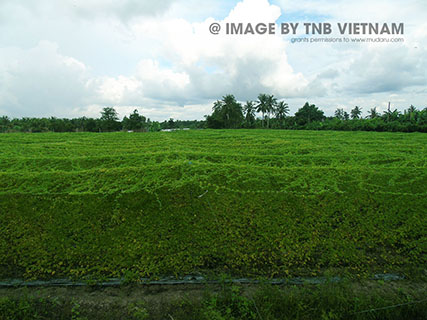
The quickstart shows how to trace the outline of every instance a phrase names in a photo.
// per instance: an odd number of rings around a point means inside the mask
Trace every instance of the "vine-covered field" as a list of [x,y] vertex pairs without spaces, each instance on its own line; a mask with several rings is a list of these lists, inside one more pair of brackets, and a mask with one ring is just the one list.
[[224,272],[236,275],[276,277],[323,274],[343,271],[362,276],[382,272],[402,272],[425,269],[427,252],[427,134],[250,130],[201,130],[152,133],[138,133],[0,134],[0,278],[37,278],[138,277],[217,272]]

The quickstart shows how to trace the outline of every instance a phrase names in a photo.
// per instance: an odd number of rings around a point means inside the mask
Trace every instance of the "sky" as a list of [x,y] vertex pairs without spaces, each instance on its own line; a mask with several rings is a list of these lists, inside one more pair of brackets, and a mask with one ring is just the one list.
[[[290,105],[291,113],[295,112],[307,101],[319,107],[329,116],[339,107],[349,111],[356,105],[362,108],[364,115],[374,106],[379,111],[385,111],[388,104],[401,111],[413,105],[420,109],[427,106],[427,0],[297,0],[200,0],[0,0],[0,114],[11,118],[30,117],[98,117],[103,107],[114,107],[122,118],[136,109],[151,120],[162,121],[171,118],[183,120],[203,119],[212,109],[213,102],[228,94],[234,94],[239,101],[256,100],[259,93],[273,94]],[[402,42],[348,43],[314,43],[300,42],[292,43],[292,39],[329,37],[340,38],[336,23],[404,23],[404,35],[344,35],[356,38],[403,38]],[[278,31],[271,35],[225,35],[225,23],[239,23],[255,25],[259,23],[275,23]],[[334,32],[329,35],[305,34],[303,23],[331,23]],[[295,35],[280,35],[280,23],[300,23]],[[222,28],[219,34],[211,34],[208,27],[216,21]]]

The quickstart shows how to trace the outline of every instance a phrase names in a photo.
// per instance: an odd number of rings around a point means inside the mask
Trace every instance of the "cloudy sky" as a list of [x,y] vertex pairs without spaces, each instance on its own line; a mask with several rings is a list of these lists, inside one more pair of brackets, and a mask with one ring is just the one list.
[[[114,106],[122,117],[136,108],[143,114],[153,120],[178,119],[200,119],[211,112],[212,101],[232,92],[240,101],[253,100],[261,93],[269,93],[289,103],[292,114],[307,101],[316,104],[330,116],[337,107],[349,110],[356,105],[361,106],[364,112],[375,106],[384,111],[389,100],[393,107],[402,110],[412,104],[419,108],[427,107],[427,0],[361,0],[357,1],[337,0],[207,0],[201,1],[189,0],[0,0],[0,114],[12,117],[35,116],[77,117],[82,116],[98,117],[102,107]],[[394,43],[291,43],[293,37],[315,38],[319,35],[304,35],[300,28],[297,35],[226,35],[224,30],[226,22],[245,23],[328,22],[333,25],[339,22],[405,23],[404,42]],[[211,35],[208,26],[217,21],[223,28],[219,35]],[[335,32],[327,37],[341,37]]]

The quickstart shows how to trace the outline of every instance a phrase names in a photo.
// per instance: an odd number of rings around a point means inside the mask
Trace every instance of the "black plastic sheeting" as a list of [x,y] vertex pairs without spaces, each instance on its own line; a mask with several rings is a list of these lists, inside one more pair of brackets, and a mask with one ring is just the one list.
[[[244,278],[239,278],[220,280],[211,280],[199,275],[189,275],[181,278],[168,277],[157,280],[147,278],[143,278],[136,281],[133,280],[132,283],[143,285],[179,285],[202,284],[218,284],[225,283],[248,284],[258,284],[262,283],[276,285],[287,285],[320,284],[330,282],[335,283],[339,282],[343,279],[339,277],[325,278],[327,277],[315,277],[307,278],[299,277],[288,279],[280,279],[260,280]],[[112,278],[105,281],[98,282],[90,281],[74,281],[67,279],[38,280],[30,281],[26,281],[18,279],[11,279],[0,281],[0,288],[25,287],[72,287],[91,286],[108,287],[124,285],[130,283],[130,281],[123,278]],[[391,281],[402,280],[406,277],[396,274],[376,274],[371,279],[376,280]]]

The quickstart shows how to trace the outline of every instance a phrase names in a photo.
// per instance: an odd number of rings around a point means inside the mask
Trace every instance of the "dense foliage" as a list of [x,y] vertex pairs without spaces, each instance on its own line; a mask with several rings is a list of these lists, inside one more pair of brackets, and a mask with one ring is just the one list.
[[[370,109],[366,117],[362,117],[362,108],[355,106],[349,114],[341,107],[336,110],[333,117],[326,117],[323,111],[314,105],[307,102],[293,116],[289,116],[289,105],[283,101],[279,101],[272,95],[260,94],[257,101],[248,101],[243,105],[237,101],[234,95],[229,94],[214,102],[211,115],[206,115],[204,121],[192,120],[175,120],[171,118],[162,122],[152,121],[139,114],[137,108],[120,122],[115,108],[109,107],[104,108],[99,119],[88,118],[84,117],[74,119],[42,118],[33,118],[11,119],[5,116],[0,117],[0,132],[101,132],[124,131],[153,132],[168,129],[200,129],[204,128],[221,129],[254,128],[264,128],[302,130],[329,130],[352,131],[405,132],[427,132],[427,107],[420,111],[412,105],[402,113],[396,109],[392,111],[389,107],[382,115],[374,108]],[[256,113],[261,114],[261,118],[256,118]]]
[[[235,100],[234,96],[228,95],[215,102],[212,115],[206,116],[206,127],[215,129],[222,128],[231,128],[227,124],[231,121],[235,122],[233,128],[271,128],[276,129],[321,130],[360,131],[417,132],[427,132],[427,108],[418,111],[414,106],[410,106],[403,114],[396,109],[392,111],[389,106],[387,110],[381,116],[373,107],[365,118],[362,117],[362,109],[356,105],[349,114],[341,108],[336,109],[333,117],[326,117],[323,111],[314,105],[307,102],[296,112],[294,116],[288,116],[289,112],[289,106],[283,101],[279,101],[272,95],[260,94],[257,101],[247,101],[243,109],[243,116],[237,113],[233,114],[227,113],[227,109],[221,107],[227,104],[224,102],[231,97]],[[262,114],[261,119],[255,119],[255,111]],[[220,115],[228,114],[228,123]],[[239,122],[239,126],[235,125]]]
[[21,132],[29,132],[33,133],[48,132],[102,132],[125,131],[148,132],[155,132],[164,129],[193,128],[205,128],[205,121],[189,120],[183,121],[171,119],[163,122],[152,121],[139,114],[138,110],[134,110],[129,116],[125,116],[122,121],[119,121],[117,114],[114,108],[104,108],[101,113],[101,117],[97,119],[84,117],[71,119],[50,117],[51,118],[30,118],[26,117],[19,119],[10,119],[6,116],[0,117],[0,133]]
[[67,277],[182,274],[198,271],[221,270],[235,274],[275,276],[319,274],[328,269],[347,270],[353,274],[369,274],[373,272],[389,272],[420,268],[426,264],[425,248],[427,219],[425,213],[427,205],[426,135],[419,133],[407,134],[395,133],[287,131],[283,130],[197,130],[156,133],[141,133],[5,134],[0,136],[0,277]]

